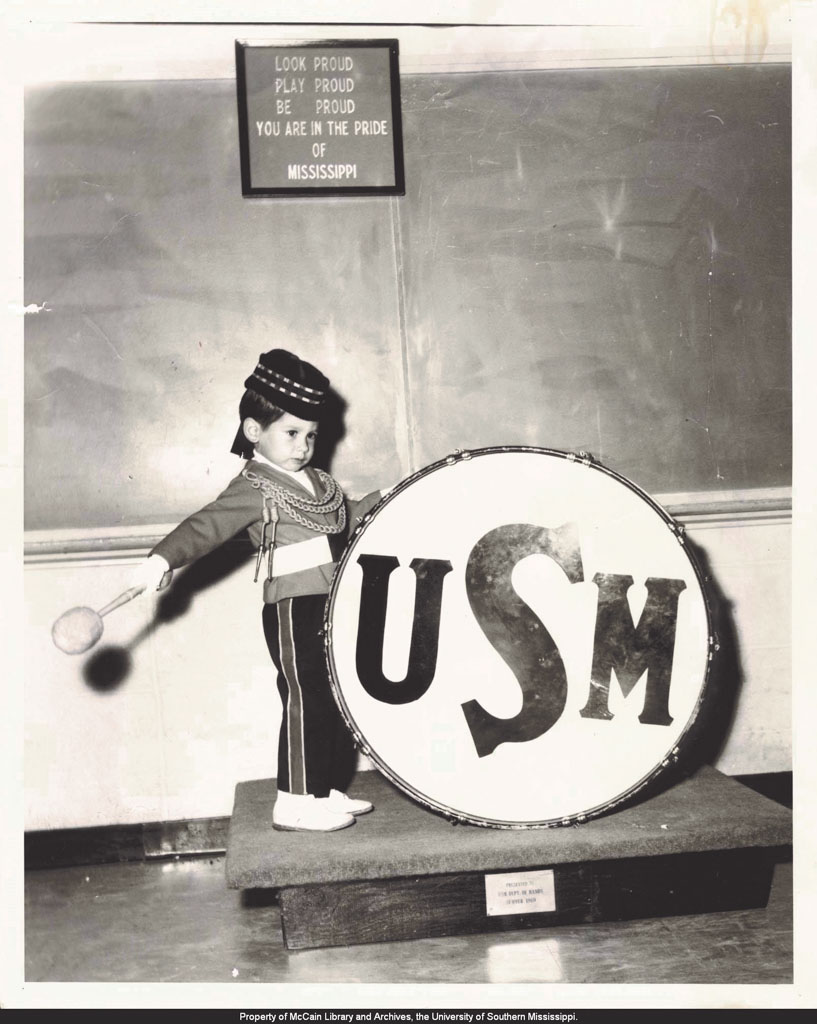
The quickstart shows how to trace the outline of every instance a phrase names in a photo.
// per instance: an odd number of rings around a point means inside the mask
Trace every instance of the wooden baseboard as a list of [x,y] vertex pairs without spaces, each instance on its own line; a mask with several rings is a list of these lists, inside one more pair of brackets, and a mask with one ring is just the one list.
[[778,803],[791,809],[793,805],[793,776],[792,771],[782,772],[736,775],[735,779],[754,791],[773,800]]
[[[77,865],[149,860],[163,857],[221,855],[226,852],[229,817],[219,817],[162,822],[32,831],[25,834],[25,866],[27,870],[64,867]],[[734,776],[737,781],[787,807],[792,807],[792,772],[777,772]]]
[[88,864],[149,860],[169,857],[219,855],[225,854],[229,817],[219,817],[176,821],[37,831],[27,832],[25,836],[25,869],[32,870]]

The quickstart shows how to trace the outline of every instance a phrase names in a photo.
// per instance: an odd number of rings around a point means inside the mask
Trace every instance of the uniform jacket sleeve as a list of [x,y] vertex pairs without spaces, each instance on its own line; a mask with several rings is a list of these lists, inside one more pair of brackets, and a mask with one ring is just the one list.
[[261,518],[261,499],[258,493],[243,476],[239,475],[233,479],[224,491],[213,501],[181,522],[176,528],[154,547],[151,553],[159,554],[167,560],[171,569],[179,568],[207,554]]

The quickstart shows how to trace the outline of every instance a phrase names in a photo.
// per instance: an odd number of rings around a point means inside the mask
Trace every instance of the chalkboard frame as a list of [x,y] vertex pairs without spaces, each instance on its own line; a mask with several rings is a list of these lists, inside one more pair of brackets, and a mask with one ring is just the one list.
[[[237,40],[235,44],[240,164],[242,194],[243,198],[286,196],[318,196],[405,195],[405,179],[399,69],[399,41],[395,39],[346,39],[254,44]],[[250,154],[251,144],[248,120],[246,50],[251,49],[270,49],[281,50],[288,49],[350,49],[354,48],[387,49],[389,56],[389,82],[391,105],[394,175],[394,185],[337,185],[308,187],[302,184],[290,186],[260,186],[252,184],[250,166]]]

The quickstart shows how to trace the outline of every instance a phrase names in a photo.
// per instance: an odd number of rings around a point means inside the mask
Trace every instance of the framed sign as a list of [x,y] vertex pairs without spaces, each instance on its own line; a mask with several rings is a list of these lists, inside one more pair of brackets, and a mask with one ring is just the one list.
[[347,40],[339,41],[307,41],[290,44],[253,44],[236,41],[236,71],[242,192],[245,197],[289,195],[403,195],[405,191],[397,40]]

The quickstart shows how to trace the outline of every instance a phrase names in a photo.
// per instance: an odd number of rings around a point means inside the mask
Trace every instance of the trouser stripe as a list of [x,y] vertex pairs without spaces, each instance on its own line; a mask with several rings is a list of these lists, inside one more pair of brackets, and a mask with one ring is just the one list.
[[307,793],[305,746],[303,716],[303,696],[299,680],[298,669],[293,633],[292,600],[286,599],[278,602],[279,650],[280,664],[288,689],[287,705],[285,711],[287,717],[289,785],[289,792],[303,794]]

